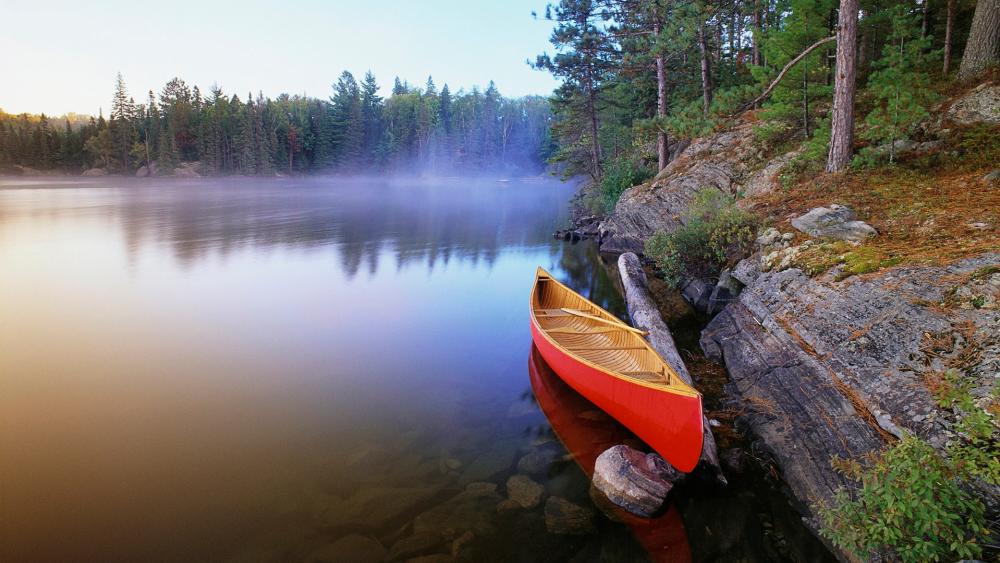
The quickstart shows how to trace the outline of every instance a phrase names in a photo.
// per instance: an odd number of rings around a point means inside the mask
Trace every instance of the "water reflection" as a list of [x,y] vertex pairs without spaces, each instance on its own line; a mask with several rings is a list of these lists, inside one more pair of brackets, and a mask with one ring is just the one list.
[[[577,393],[555,375],[542,358],[536,348],[532,347],[528,364],[531,386],[535,397],[549,424],[562,443],[587,475],[592,476],[597,458],[605,450],[615,445],[627,444],[640,449],[646,448],[639,439],[609,416]],[[671,503],[660,516],[647,519],[634,517],[623,511],[612,508],[615,518],[627,524],[646,550],[653,562],[691,562],[691,553],[683,521],[676,508]]]
[[[217,560],[302,560],[348,533],[361,532],[388,550],[413,529],[420,514],[453,506],[469,478],[501,486],[532,439],[525,431],[532,416],[509,418],[525,387],[524,348],[530,340],[525,303],[535,267],[541,264],[621,313],[611,278],[587,264],[596,257],[592,247],[553,241],[550,231],[564,220],[571,187],[545,182],[330,180],[152,181],[0,181],[0,561]],[[582,548],[577,538],[548,537],[543,520],[497,522],[495,504],[481,515],[498,534],[481,539],[495,555],[539,547],[568,559]],[[564,475],[545,486],[584,503],[587,481]],[[352,511],[368,502],[397,506],[399,512],[374,521]],[[516,546],[509,534],[524,532],[537,541]],[[601,531],[591,540],[597,544],[616,533]]]

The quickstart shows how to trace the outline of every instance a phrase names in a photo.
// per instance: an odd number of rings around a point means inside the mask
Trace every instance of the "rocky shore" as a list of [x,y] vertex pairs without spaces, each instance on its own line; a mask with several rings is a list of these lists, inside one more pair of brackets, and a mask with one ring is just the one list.
[[[912,432],[942,451],[957,433],[952,415],[937,405],[932,390],[934,379],[949,368],[960,368],[969,380],[976,401],[988,401],[1000,369],[1000,252],[973,252],[956,259],[880,267],[859,274],[836,262],[822,271],[811,271],[802,264],[811,250],[834,241],[849,248],[881,234],[856,211],[832,199],[810,210],[777,210],[787,231],[768,230],[757,241],[756,252],[716,279],[687,279],[680,288],[694,306],[713,316],[701,335],[700,345],[708,358],[725,365],[730,381],[726,388],[728,404],[739,414],[738,423],[775,462],[807,524],[817,531],[816,508],[830,501],[838,488],[857,486],[834,469],[833,459],[861,459]],[[612,213],[595,229],[602,253],[642,252],[645,240],[658,231],[670,232],[682,225],[686,208],[702,190],[717,190],[740,197],[740,206],[778,191],[778,173],[797,153],[766,157],[753,141],[754,119],[747,114],[707,138],[695,140],[652,181],[625,191]],[[1000,85],[985,84],[941,105],[924,134],[947,134],[949,127],[1000,123]],[[976,492],[991,514],[1000,513],[1000,490],[982,484]],[[1000,225],[971,221],[969,229],[997,230]],[[914,151],[935,149],[933,144],[910,147]]]

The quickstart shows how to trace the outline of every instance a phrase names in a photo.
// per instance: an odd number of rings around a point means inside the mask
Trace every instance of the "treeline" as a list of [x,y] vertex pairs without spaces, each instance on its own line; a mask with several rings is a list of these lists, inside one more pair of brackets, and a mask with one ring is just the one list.
[[206,95],[177,77],[169,81],[157,96],[153,91],[139,104],[129,94],[121,74],[117,78],[110,114],[74,124],[74,119],[51,120],[45,116],[0,114],[0,164],[79,171],[92,167],[129,175],[151,163],[157,174],[167,174],[185,162],[199,162],[199,171],[208,174],[269,175],[279,173],[416,171],[425,172],[499,172],[534,173],[542,170],[550,149],[549,125],[551,114],[546,97],[503,98],[492,81],[486,89],[452,92],[446,83],[439,91],[431,78],[422,89],[396,80],[390,96],[382,98],[375,78],[369,71],[359,83],[351,73],[345,71],[338,79],[328,100],[283,94],[275,98],[228,95],[215,86]]
[[557,24],[551,39],[557,52],[539,56],[533,65],[565,80],[555,94],[553,134],[558,148],[552,157],[572,173],[585,173],[607,184],[611,192],[662,169],[683,140],[706,133],[725,119],[751,107],[763,107],[759,134],[775,146],[788,142],[809,142],[808,153],[831,171],[843,169],[853,157],[855,124],[863,142],[880,146],[906,137],[933,100],[932,83],[946,79],[975,77],[1000,59],[1000,0],[751,0],[563,0],[547,8],[544,16]]

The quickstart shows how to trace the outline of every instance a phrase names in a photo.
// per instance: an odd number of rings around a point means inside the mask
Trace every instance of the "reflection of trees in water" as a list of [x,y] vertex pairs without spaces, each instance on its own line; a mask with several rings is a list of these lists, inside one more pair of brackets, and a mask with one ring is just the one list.
[[625,304],[618,283],[616,267],[613,261],[606,261],[598,251],[597,245],[589,242],[585,242],[572,245],[565,243],[560,243],[561,252],[558,263],[565,275],[559,280],[612,313],[621,316],[627,313]]
[[364,265],[371,274],[377,271],[380,257],[395,256],[397,269],[414,262],[425,262],[430,270],[453,259],[492,265],[504,247],[538,246],[552,240],[551,231],[564,214],[568,190],[543,182],[465,185],[452,182],[441,185],[396,185],[387,183],[334,180],[297,184],[248,180],[237,185],[218,182],[121,189],[112,203],[103,207],[103,213],[118,218],[130,256],[134,257],[147,243],[167,244],[178,261],[187,266],[210,255],[226,256],[245,249],[266,250],[279,248],[308,250],[335,245],[345,274],[353,277]]

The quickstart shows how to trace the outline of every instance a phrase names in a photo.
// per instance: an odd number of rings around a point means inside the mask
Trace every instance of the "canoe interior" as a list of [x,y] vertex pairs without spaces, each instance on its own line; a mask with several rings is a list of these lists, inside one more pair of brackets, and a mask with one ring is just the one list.
[[[544,270],[539,269],[532,299],[533,314],[540,329],[559,346],[568,352],[617,376],[631,379],[646,385],[661,387],[665,390],[685,394],[698,395],[697,391],[685,384],[639,334],[628,329],[626,324],[552,278]],[[575,314],[576,310],[604,320],[600,321]]]

